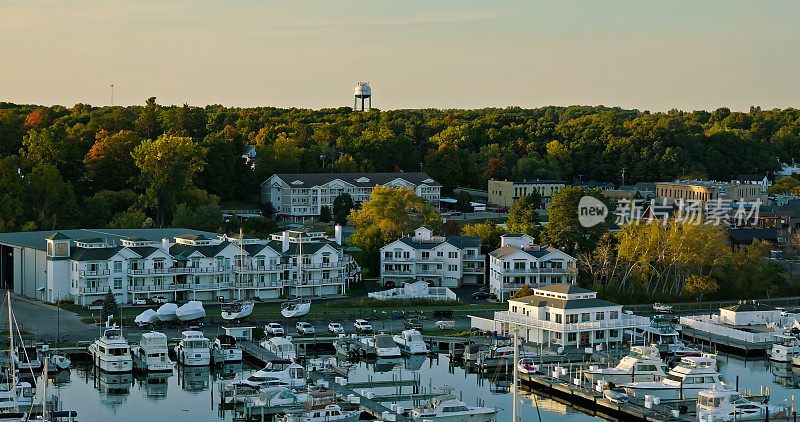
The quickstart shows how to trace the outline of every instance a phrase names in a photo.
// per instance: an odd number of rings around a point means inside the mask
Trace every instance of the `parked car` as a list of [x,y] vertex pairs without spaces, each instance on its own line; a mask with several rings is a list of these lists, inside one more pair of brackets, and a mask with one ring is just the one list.
[[144,299],[133,299],[132,302],[132,304],[137,305],[144,305],[146,304],[146,300]]
[[384,285],[385,288],[388,289],[392,289],[396,287],[396,285],[394,281],[392,280],[388,280]]
[[94,301],[90,304],[93,306],[102,306],[104,301],[100,299]]
[[477,300],[487,299],[490,297],[490,293],[485,291],[477,291],[471,295],[472,299]]
[[355,323],[354,324],[355,330],[360,333],[371,333],[373,332],[373,328],[369,322],[363,319],[356,319]]
[[411,329],[420,330],[420,332],[423,328],[423,324],[421,320],[413,318],[415,319],[409,319],[405,320],[403,325],[405,329]]
[[315,334],[315,330],[314,326],[307,322],[305,322],[301,321],[296,324],[296,329],[298,334],[303,335],[310,335]]
[[332,322],[328,324],[328,331],[332,333],[337,334],[344,333],[344,329],[342,325],[336,322]]
[[150,299],[155,303],[160,304],[167,303],[168,301],[168,299],[166,297],[162,296],[155,296]]
[[272,322],[273,323],[269,323],[264,326],[264,331],[265,335],[280,336],[284,336],[285,332],[281,324]]
[[451,329],[455,329],[455,321],[447,321],[442,320],[434,322],[434,325],[437,329],[442,330]]
[[509,212],[509,208],[507,207],[502,207],[494,210],[494,212],[499,213],[507,213]]

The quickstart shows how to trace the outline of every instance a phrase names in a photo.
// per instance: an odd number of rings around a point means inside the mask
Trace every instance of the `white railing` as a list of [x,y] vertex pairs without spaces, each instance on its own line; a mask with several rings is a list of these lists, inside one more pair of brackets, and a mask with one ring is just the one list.
[[509,274],[568,274],[572,272],[572,268],[508,268],[506,269],[502,269],[502,273]]
[[649,318],[634,315],[624,314],[620,314],[620,318],[596,321],[592,321],[575,323],[559,323],[552,321],[548,321],[523,315],[511,313],[506,311],[495,312],[495,320],[499,322],[509,323],[529,327],[561,332],[593,330],[604,329],[619,329],[639,327],[646,327],[650,325]]
[[755,343],[774,342],[776,332],[749,332],[726,326],[719,324],[719,315],[697,315],[699,316],[680,317],[680,325],[711,334],[745,342]]
[[457,296],[453,291],[446,287],[429,287],[426,295],[412,296],[407,296],[405,288],[397,288],[374,292],[368,294],[369,297],[384,300],[384,299],[399,298],[421,298],[435,300],[457,300]]

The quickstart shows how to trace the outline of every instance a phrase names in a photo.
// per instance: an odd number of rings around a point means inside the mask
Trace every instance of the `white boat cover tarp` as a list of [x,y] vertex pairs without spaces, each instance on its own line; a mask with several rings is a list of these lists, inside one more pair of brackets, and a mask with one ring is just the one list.
[[140,326],[145,325],[152,324],[159,320],[157,312],[152,309],[147,309],[135,318],[135,323]]
[[202,302],[198,301],[190,301],[177,309],[176,315],[179,320],[184,321],[189,321],[199,319],[205,317],[206,313],[203,307]]
[[160,321],[175,321],[177,318],[176,313],[178,309],[177,305],[173,303],[165,303],[157,310],[157,314]]

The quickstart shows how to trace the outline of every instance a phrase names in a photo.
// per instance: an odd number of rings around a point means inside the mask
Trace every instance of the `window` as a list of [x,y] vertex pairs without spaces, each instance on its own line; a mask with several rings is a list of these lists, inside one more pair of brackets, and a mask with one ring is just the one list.
[[604,312],[596,312],[596,314],[595,319],[598,321],[604,320],[605,314]]
[[605,332],[603,331],[596,331],[595,334],[595,338],[596,340],[600,340],[604,339],[605,335]]
[[560,314],[555,314],[555,322],[558,323],[562,323],[562,315]]
[[550,315],[549,311],[548,313],[547,311],[545,314],[545,321],[549,321],[551,320]]
[[328,253],[324,253],[322,256],[322,263],[325,264],[330,264],[330,254]]
[[437,257],[443,257],[443,251],[437,251]]
[[610,311],[609,314],[609,319],[618,319],[619,317],[619,312],[617,311]]
[[590,313],[581,313],[581,322],[586,322],[590,321]]
[[113,281],[114,285],[114,289],[122,289],[122,278],[120,277],[115,277]]
[[392,252],[388,251],[384,253],[385,258],[387,259],[391,259],[392,257]]
[[458,252],[448,252],[448,258],[453,258],[451,259],[458,258]]
[[164,267],[164,262],[163,258],[161,259],[154,260],[153,264],[153,268],[157,270],[162,270]]
[[421,252],[421,256],[423,259],[427,259],[430,258],[430,252],[426,251],[422,251],[424,252]]
[[122,261],[114,261],[113,266],[115,274],[116,273],[118,273],[122,271]]
[[458,270],[458,266],[457,265],[449,264],[448,267],[448,271],[456,271]]
[[570,342],[576,342],[577,340],[577,333],[568,333],[567,336],[567,341]]
[[264,267],[265,265],[265,259],[262,257],[258,257],[257,260],[257,266],[260,267]]
[[191,267],[194,268],[198,268],[200,265],[200,259],[198,258],[192,258],[191,261]]
[[643,371],[652,372],[656,371],[656,365],[637,365],[636,370],[639,371]]
[[609,337],[612,338],[617,338],[619,336],[618,331],[619,330],[614,329],[609,331]]
[[578,314],[571,314],[567,315],[567,323],[577,323],[578,321]]

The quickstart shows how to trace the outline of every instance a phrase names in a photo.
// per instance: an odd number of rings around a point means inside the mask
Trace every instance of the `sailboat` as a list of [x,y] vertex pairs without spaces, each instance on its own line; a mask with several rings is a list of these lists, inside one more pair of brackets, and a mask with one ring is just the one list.
[[[301,299],[296,299],[285,303],[281,307],[281,314],[286,318],[300,317],[309,313],[311,304],[309,300]],[[302,263],[303,259],[302,250],[302,233],[298,240],[299,257],[298,266],[298,278],[300,284],[303,280]]]
[[[245,318],[252,314],[254,307],[254,300],[238,300],[234,302],[221,305],[221,315],[224,320],[233,320]],[[239,245],[240,251],[237,265],[244,267],[243,235],[240,228]],[[240,283],[242,280],[244,275],[240,275]]]
[[11,377],[10,382],[4,382],[0,383],[0,421],[27,421],[29,416],[25,413],[20,411],[20,398],[21,392],[24,396],[24,391],[32,389],[30,384],[18,382],[17,377],[15,363],[15,359],[12,353],[14,345],[13,316],[11,306],[10,291],[7,290],[8,317],[9,321],[9,358],[10,368],[7,375]]

